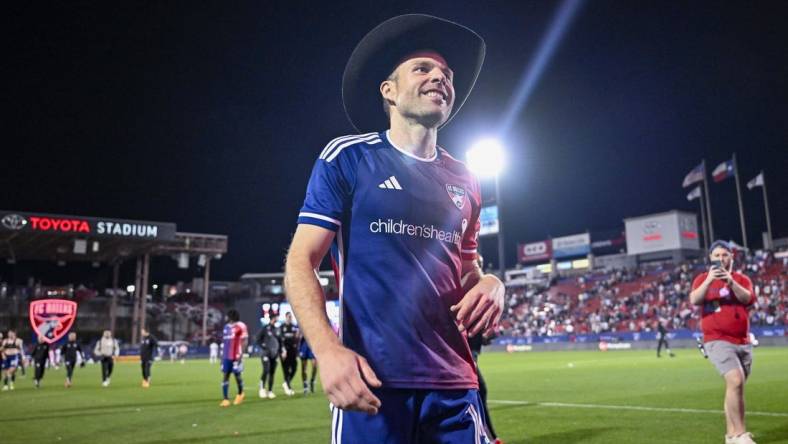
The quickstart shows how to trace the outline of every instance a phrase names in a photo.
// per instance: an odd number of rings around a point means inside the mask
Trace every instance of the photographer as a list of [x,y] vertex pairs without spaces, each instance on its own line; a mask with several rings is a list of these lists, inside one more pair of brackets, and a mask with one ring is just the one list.
[[726,381],[726,390],[724,404],[727,428],[725,440],[726,444],[754,444],[751,433],[746,432],[744,417],[744,384],[751,371],[752,359],[752,346],[749,342],[749,320],[747,309],[755,300],[751,279],[746,276],[733,270],[733,260],[732,249],[726,242],[718,240],[712,243],[709,252],[711,266],[708,271],[700,274],[694,279],[691,292],[689,296],[692,304],[702,306],[702,317],[701,326],[704,344],[710,360]]

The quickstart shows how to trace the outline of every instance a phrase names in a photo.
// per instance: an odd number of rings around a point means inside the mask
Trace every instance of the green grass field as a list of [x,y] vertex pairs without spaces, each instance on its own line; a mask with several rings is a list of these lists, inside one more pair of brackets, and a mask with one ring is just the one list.
[[[678,350],[678,357],[657,359],[652,351],[580,352],[555,352],[508,354],[491,353],[482,355],[480,364],[488,382],[490,410],[497,431],[507,444],[538,443],[723,443],[724,421],[722,410],[723,382],[710,364],[694,350]],[[0,393],[0,443],[60,442],[77,443],[99,442],[142,443],[258,442],[329,443],[330,414],[324,395],[284,397],[281,393],[281,380],[276,384],[278,399],[262,400],[256,397],[260,368],[259,358],[246,360],[247,400],[243,405],[220,409],[219,369],[205,361],[189,361],[185,364],[160,362],[153,366],[153,386],[145,391],[140,387],[139,364],[118,363],[109,388],[100,387],[100,368],[97,364],[76,370],[74,388],[63,388],[64,369],[47,372],[42,390],[32,388],[31,373],[17,380],[17,390]],[[788,443],[788,348],[760,348],[755,351],[754,371],[746,387],[747,422],[758,443]],[[300,372],[294,388],[300,389]]]

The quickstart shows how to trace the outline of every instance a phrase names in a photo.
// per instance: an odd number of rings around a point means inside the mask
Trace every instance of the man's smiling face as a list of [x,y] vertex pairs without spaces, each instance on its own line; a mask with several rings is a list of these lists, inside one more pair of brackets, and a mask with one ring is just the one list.
[[422,51],[406,56],[389,78],[381,84],[381,93],[390,106],[390,112],[398,114],[408,120],[415,121],[427,127],[438,127],[449,118],[454,101],[453,73],[442,56],[434,52]]

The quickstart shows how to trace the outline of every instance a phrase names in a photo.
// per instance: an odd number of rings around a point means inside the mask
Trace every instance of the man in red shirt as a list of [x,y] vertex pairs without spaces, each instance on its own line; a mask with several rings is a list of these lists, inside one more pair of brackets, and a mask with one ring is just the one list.
[[726,242],[717,240],[711,245],[709,257],[712,265],[708,271],[700,274],[694,280],[689,297],[691,302],[702,307],[702,315],[701,328],[703,333],[705,346],[711,361],[726,381],[726,391],[724,405],[727,427],[726,444],[754,444],[752,434],[746,431],[744,419],[744,384],[751,371],[752,359],[752,346],[749,342],[749,324],[748,307],[756,301],[751,280],[746,276],[733,270],[733,258],[731,248]]

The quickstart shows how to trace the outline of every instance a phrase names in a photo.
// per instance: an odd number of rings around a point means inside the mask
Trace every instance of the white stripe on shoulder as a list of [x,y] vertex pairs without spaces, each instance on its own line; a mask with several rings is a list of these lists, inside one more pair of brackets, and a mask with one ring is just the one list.
[[305,212],[301,212],[300,214],[299,212],[299,217],[306,217],[318,219],[330,222],[335,224],[339,226],[343,226],[342,225],[341,221],[334,219],[330,217],[315,213]]
[[472,254],[476,253],[478,251],[475,249],[471,250],[461,249],[461,253]]
[[332,150],[338,145],[343,142],[351,140],[360,139],[374,135],[376,135],[379,133],[367,133],[365,134],[347,135],[336,138],[329,142],[326,146],[322,151],[319,158],[324,159],[328,154]]
[[340,154],[342,150],[349,146],[364,142],[364,143],[373,144],[378,143],[381,141],[378,135],[376,134],[357,139],[352,139],[344,142],[335,147],[332,152],[330,150],[324,158],[326,162],[330,162]]
[[363,135],[344,135],[346,136],[341,136],[334,139],[329,142],[324,148],[321,152],[319,158],[323,158],[326,153],[338,144],[342,142],[350,139],[365,136]]

